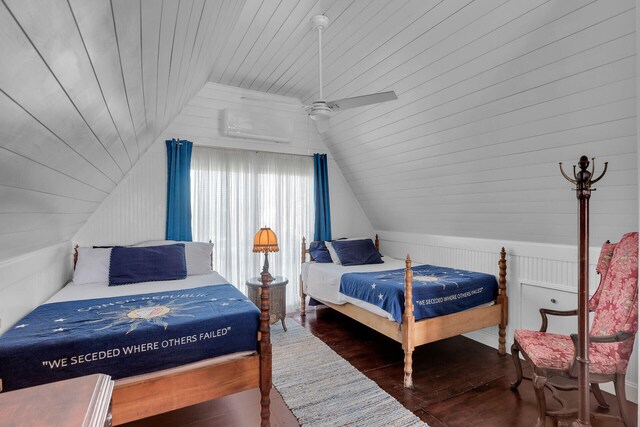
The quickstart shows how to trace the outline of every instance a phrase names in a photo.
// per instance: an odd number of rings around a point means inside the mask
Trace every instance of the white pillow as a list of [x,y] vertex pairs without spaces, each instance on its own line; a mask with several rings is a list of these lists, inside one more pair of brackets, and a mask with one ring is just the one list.
[[342,265],[338,256],[335,250],[332,245],[330,241],[325,241],[325,245],[327,249],[328,250],[333,263],[338,265]]
[[185,243],[185,253],[187,268],[187,275],[197,275],[208,274],[213,271],[211,266],[212,258],[213,243],[197,242],[188,242],[161,240],[143,242],[135,245],[136,247],[157,246],[179,243]]
[[100,248],[78,247],[78,258],[74,272],[73,278],[73,282],[78,285],[93,283],[109,283],[109,273],[111,248]]

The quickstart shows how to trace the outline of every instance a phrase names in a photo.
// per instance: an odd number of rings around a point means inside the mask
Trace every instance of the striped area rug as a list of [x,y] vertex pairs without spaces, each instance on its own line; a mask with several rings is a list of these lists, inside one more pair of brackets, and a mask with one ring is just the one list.
[[290,409],[303,427],[337,426],[398,427],[412,426],[429,427],[374,382],[361,373],[321,341],[292,319],[288,319],[288,332],[284,332],[280,324],[272,325],[273,363],[273,383]]

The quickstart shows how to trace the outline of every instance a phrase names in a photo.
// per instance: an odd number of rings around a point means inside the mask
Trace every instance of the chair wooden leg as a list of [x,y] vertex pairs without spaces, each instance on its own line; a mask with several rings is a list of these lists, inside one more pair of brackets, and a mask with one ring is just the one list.
[[599,387],[599,383],[591,383],[591,389],[597,401],[600,408],[605,408],[603,409],[609,408],[609,404],[606,401]]
[[538,419],[535,427],[544,427],[546,418],[546,403],[544,390],[547,379],[546,377],[539,375],[534,371],[532,377],[534,390],[536,397],[538,405]]
[[626,397],[625,382],[625,374],[616,374],[616,379],[615,377],[614,384],[615,392],[620,412],[621,417],[623,420],[626,427],[636,427],[635,419],[631,415],[629,412],[628,405]]
[[515,391],[521,383],[523,378],[523,374],[521,361],[519,356],[520,348],[515,340],[511,347],[511,354],[514,362],[516,373],[516,380],[511,383],[511,389]]

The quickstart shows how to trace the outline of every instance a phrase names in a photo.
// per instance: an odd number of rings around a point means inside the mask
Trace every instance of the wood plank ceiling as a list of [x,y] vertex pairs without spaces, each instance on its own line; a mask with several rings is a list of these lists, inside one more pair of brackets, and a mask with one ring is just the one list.
[[324,97],[329,100],[395,89],[399,100],[340,112],[331,118],[331,130],[322,136],[376,230],[575,244],[575,202],[558,170],[558,161],[574,164],[582,153],[610,161],[610,173],[600,184],[592,205],[592,243],[615,238],[638,227],[635,88],[635,2],[631,0],[612,2],[604,0],[403,0],[335,1],[249,0],[210,75],[210,81],[299,98],[306,104],[317,99],[317,34],[309,27],[309,17],[322,12],[332,20],[323,35]]
[[244,1],[164,0],[2,0],[0,7],[0,187],[0,260],[69,239],[91,214],[204,83],[244,5]]
[[311,16],[322,12],[332,20],[324,35],[324,94],[328,100],[394,89],[399,100],[340,112],[330,120],[331,128],[323,137],[375,229],[556,243],[575,242],[575,204],[557,170],[557,161],[573,162],[583,153],[609,160],[611,167],[592,204],[592,240],[601,241],[637,227],[637,186],[635,86],[635,2],[598,0],[224,0],[1,0],[0,19],[0,260],[69,239],[105,198],[208,78],[214,82],[314,101],[317,95],[316,35],[308,23]]

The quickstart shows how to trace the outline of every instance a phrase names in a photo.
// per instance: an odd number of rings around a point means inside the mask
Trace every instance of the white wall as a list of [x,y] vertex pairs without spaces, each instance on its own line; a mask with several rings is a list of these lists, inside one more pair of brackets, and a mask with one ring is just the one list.
[[51,246],[0,262],[0,314],[0,335],[4,332],[23,316],[47,299],[67,281],[71,273],[71,248],[69,241]]
[[[326,147],[316,131],[313,123],[309,123],[308,119],[298,100],[215,84],[208,82],[186,106],[139,162],[123,179],[118,186],[72,239],[81,245],[108,244],[129,244],[144,240],[164,238],[165,230],[166,195],[166,154],[164,140],[176,137],[189,140],[198,145],[242,149],[247,149],[305,155],[317,152],[326,153]],[[222,134],[222,111],[226,108],[265,112],[268,108],[272,113],[294,120],[295,137],[292,143],[276,143],[247,140],[227,137]],[[372,228],[336,164],[331,158],[329,167],[333,234],[337,236],[363,236],[372,235]],[[265,102],[254,101],[255,98],[265,99]]]
[[[377,230],[381,238],[381,253],[402,259],[409,253],[414,261],[484,272],[497,275],[500,248],[505,247],[507,254],[507,293],[509,300],[509,323],[507,329],[507,352],[513,342],[513,331],[520,328],[537,329],[540,325],[539,306],[532,306],[533,301],[521,298],[523,286],[527,286],[539,297],[536,302],[540,301],[545,308],[568,309],[577,308],[577,249],[575,245],[555,245],[525,242],[443,236]],[[635,356],[632,356],[626,377],[627,389],[627,397],[631,400],[637,402],[638,390],[638,364]],[[498,327],[492,327],[483,330],[470,333],[466,335],[489,346],[498,347]],[[600,251],[600,247],[590,247],[590,292],[593,293],[599,284],[599,277],[594,270]],[[559,333],[576,333],[577,325],[576,320],[568,326],[551,317],[549,331]],[[609,384],[602,388],[613,393],[613,387]],[[552,302],[551,298],[558,299],[565,298],[565,301]],[[621,236],[612,236],[611,241],[616,242]],[[563,303],[568,306],[558,306]]]
[[[297,100],[208,83],[185,107],[175,120],[149,149],[73,238],[73,243],[83,246],[118,244],[130,244],[147,240],[163,239],[165,235],[167,162],[166,157],[165,139],[176,137],[189,140],[196,144],[205,146],[247,149],[305,155],[316,152],[326,152],[323,142]],[[295,137],[292,143],[272,143],[225,137],[221,132],[222,112],[224,108],[242,109],[252,111],[264,111],[268,107],[274,114],[294,120]],[[332,221],[333,236],[373,236],[372,228],[336,164],[330,157],[329,168]],[[296,294],[298,273],[290,278],[290,290]],[[243,101],[242,96],[262,98],[269,102]],[[314,236],[305,236],[310,240]]]

